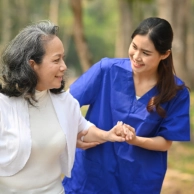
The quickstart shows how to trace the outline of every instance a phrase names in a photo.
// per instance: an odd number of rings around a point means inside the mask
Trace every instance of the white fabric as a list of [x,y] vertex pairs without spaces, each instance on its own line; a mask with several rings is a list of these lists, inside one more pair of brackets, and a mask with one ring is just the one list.
[[3,191],[3,194],[19,194],[23,193],[40,194],[60,194],[64,191],[63,187],[61,183],[61,173],[60,156],[66,145],[66,138],[64,133],[61,128],[54,109],[50,96],[46,90],[44,91],[36,91],[35,96],[36,100],[38,100],[35,106],[28,105],[29,109],[29,116],[30,126],[32,141],[32,147],[30,156],[25,166],[17,173],[12,176],[0,176],[0,193]]
[[[8,187],[0,184],[0,194],[65,194],[64,188],[62,186],[61,180],[57,180],[54,182],[50,183],[50,184],[40,188],[31,189],[27,190],[17,190],[17,189]],[[61,187],[61,190],[60,191],[56,191],[56,186],[57,188]]]
[[[27,102],[21,97],[12,97],[10,98],[0,93],[0,176],[11,176],[19,172],[25,165],[29,158],[31,151],[31,143],[32,145],[29,123],[29,114]],[[85,120],[85,119],[81,114],[79,105],[77,101],[72,97],[70,93],[64,92],[60,94],[53,94],[49,92],[55,110],[61,127],[66,137],[67,142],[67,146],[62,155],[60,160],[63,174],[70,177],[75,155],[76,141],[78,132],[88,129],[93,124]]]

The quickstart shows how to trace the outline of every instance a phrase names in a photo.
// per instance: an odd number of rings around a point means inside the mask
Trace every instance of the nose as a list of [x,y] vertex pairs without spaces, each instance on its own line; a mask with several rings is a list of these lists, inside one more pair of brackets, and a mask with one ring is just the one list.
[[60,71],[64,71],[68,68],[67,67],[64,61],[63,60],[60,67]]
[[141,57],[139,52],[135,52],[133,58],[137,61],[141,61]]

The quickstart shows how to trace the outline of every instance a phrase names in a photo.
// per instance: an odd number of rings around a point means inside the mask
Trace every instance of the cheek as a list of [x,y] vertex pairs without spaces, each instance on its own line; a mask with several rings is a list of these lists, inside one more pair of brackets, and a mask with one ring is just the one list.
[[133,51],[129,49],[128,54],[130,59],[131,58],[133,58],[131,57],[135,54],[132,52]]
[[130,45],[128,52],[129,55],[133,55],[134,53],[134,51],[132,47]]

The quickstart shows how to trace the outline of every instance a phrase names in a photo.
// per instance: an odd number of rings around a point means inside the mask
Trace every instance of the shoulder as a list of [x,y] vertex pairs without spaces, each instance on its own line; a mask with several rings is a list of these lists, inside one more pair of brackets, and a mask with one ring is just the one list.
[[175,83],[178,85],[183,85],[184,84],[183,79],[182,81],[179,77],[175,76],[174,75],[175,81]]
[[105,57],[107,58],[102,58],[100,61],[101,68],[104,69],[108,68],[109,69],[115,67],[115,66],[125,68],[127,69],[130,68],[131,64],[130,66],[130,62],[129,58],[111,58]]
[[189,101],[190,97],[190,93],[188,88],[184,87],[182,87],[184,88],[178,91],[176,96],[175,99],[186,99],[184,100],[188,99]]
[[0,94],[0,104],[1,108],[3,106],[12,106],[17,103],[22,102],[25,100],[21,97],[10,97],[1,93]]
[[181,98],[185,97],[189,97],[190,95],[189,89],[186,87],[184,81],[179,78],[180,77],[175,76],[175,80],[176,84],[180,86],[183,85],[183,88],[177,92],[176,98],[177,97],[183,97]]
[[[177,110],[178,106],[181,110],[185,108],[189,109],[190,103],[190,93],[189,89],[185,86],[183,86],[183,88],[177,91],[176,95],[168,102],[169,108],[168,110]],[[178,83],[181,85],[183,84]]]
[[55,94],[51,93],[50,94],[52,98],[52,99],[62,101],[64,101],[66,104],[71,105],[73,104],[77,106],[79,104],[77,100],[73,97],[71,93],[67,91],[63,91],[59,94]]

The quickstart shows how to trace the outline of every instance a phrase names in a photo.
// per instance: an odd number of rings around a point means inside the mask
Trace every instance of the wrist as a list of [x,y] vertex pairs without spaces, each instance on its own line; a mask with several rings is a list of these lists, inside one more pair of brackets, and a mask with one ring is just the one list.
[[139,136],[135,136],[131,141],[130,139],[126,141],[127,143],[135,146],[140,146],[138,145],[142,143],[141,142]]
[[109,132],[107,131],[102,131],[102,141],[105,142],[109,141]]

